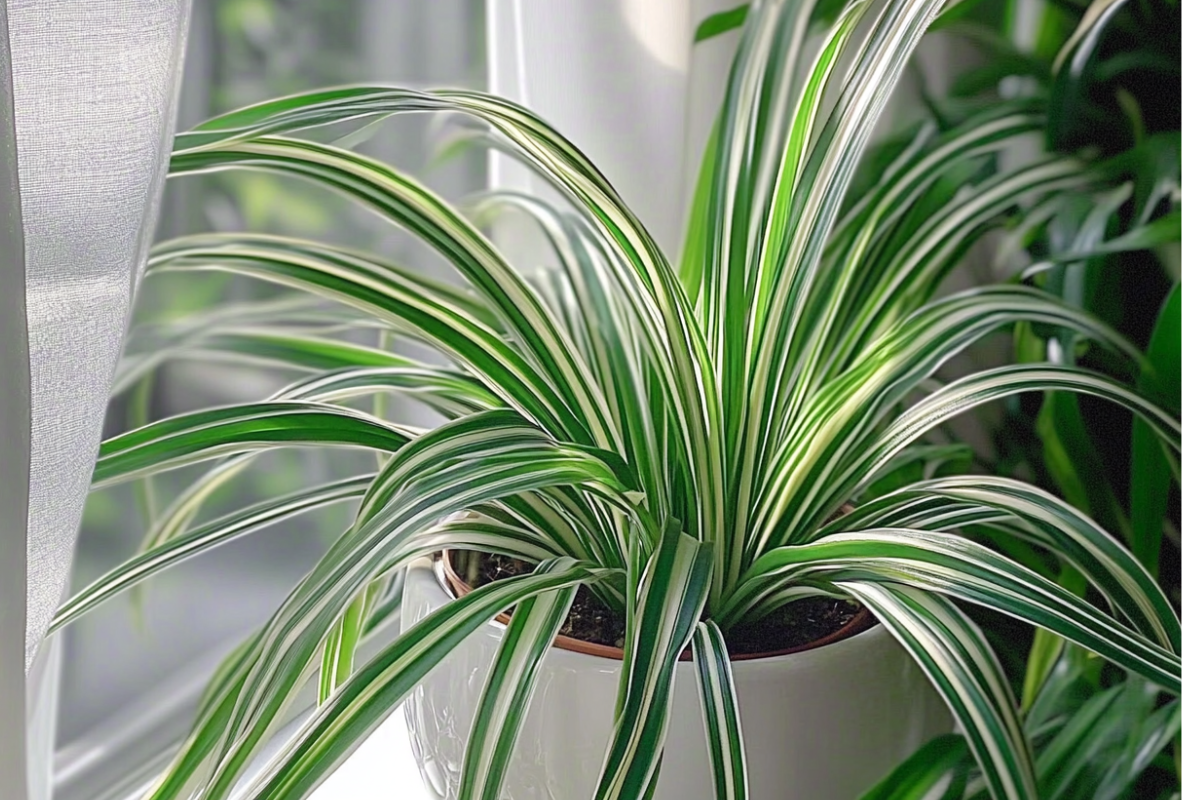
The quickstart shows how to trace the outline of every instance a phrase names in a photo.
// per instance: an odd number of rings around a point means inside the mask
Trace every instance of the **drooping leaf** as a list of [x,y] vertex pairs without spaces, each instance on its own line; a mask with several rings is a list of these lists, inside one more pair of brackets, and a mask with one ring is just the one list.
[[749,775],[747,770],[741,723],[732,671],[732,663],[720,629],[710,621],[700,621],[692,640],[692,649],[700,692],[702,716],[708,733],[710,762],[718,800],[746,800],[749,795]]
[[555,573],[514,577],[493,583],[453,601],[423,619],[356,672],[304,726],[297,736],[297,744],[270,761],[250,795],[258,800],[280,800],[305,797],[351,753],[352,747],[366,737],[392,712],[412,687],[462,639],[515,603],[538,594],[597,579],[600,573],[577,566]]
[[626,633],[627,641],[621,705],[594,797],[598,800],[639,800],[650,796],[660,764],[674,688],[675,664],[684,647],[692,638],[712,579],[713,548],[681,532],[677,525],[668,525],[648,563],[639,591],[632,629]]
[[1015,704],[1006,679],[981,631],[957,608],[941,598],[914,589],[869,583],[848,582],[840,584],[868,607],[911,654],[943,696],[964,731],[965,739],[993,797],[1009,800],[1032,800],[1038,796],[1031,756],[1015,710]]
[[232,406],[176,416],[112,438],[102,444],[93,477],[93,487],[100,487],[165,470],[228,455],[285,446],[339,446],[394,451],[410,440],[400,429],[356,411],[318,403],[293,401]]
[[301,513],[361,497],[370,482],[370,478],[360,476],[307,489],[245,507],[215,520],[173,536],[170,540],[148,549],[106,573],[78,592],[59,608],[51,625],[51,631],[61,628],[111,597],[172,566],[260,528],[280,522]]
[[[543,593],[518,604],[513,612],[492,665],[476,710],[464,756],[459,788],[460,800],[480,800],[499,796],[517,737],[526,714],[540,667],[570,609],[578,584]],[[560,559],[539,565],[533,574],[551,574],[570,570],[570,559]]]

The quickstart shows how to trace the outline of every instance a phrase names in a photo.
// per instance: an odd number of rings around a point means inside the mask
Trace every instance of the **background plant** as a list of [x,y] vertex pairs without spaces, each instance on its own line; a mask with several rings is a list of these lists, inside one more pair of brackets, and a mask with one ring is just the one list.
[[[992,56],[981,69],[961,75],[955,89],[956,103],[996,97],[996,82],[1039,99],[1049,111],[1042,139],[1043,150],[1082,154],[1109,163],[1109,179],[1092,190],[1061,197],[1013,231],[998,249],[997,269],[1011,274],[1023,271],[1040,287],[1104,319],[1143,349],[1152,370],[1137,380],[1166,409],[1180,409],[1181,326],[1180,243],[1180,7],[1169,2],[1107,4],[1091,36],[1072,40],[1071,35],[1088,9],[1084,4],[1012,2],[991,20],[977,13],[955,26]],[[1181,791],[1179,702],[1055,637],[1030,633],[993,616],[984,622],[1023,706],[1044,795],[1060,797],[1172,797]],[[1089,514],[1126,541],[1178,608],[1180,602],[1178,472],[1137,423],[1110,406],[1067,394],[1009,400],[996,430],[996,458],[984,467],[1000,474],[1021,473]],[[961,797],[966,784],[952,784],[929,796],[930,781],[955,763],[965,778],[965,760],[952,756],[961,745],[948,739],[916,755],[892,783],[881,785],[876,796]],[[1012,351],[1019,360],[1057,359],[1111,372],[1112,362],[1059,329],[1018,325]],[[1024,560],[1077,593],[1085,588],[1077,574],[1034,555]],[[1079,254],[1078,260],[1046,258],[1054,252]]]
[[[1126,405],[1177,450],[1180,424],[1117,380],[1072,366],[1041,363],[983,370],[945,384],[933,379],[942,364],[972,343],[1021,321],[1066,329],[1111,350],[1136,375],[1141,353],[1106,325],[1032,287],[1013,283],[933,299],[941,280],[976,239],[999,222],[1022,217],[1021,202],[1046,202],[1104,181],[1104,171],[1076,158],[1053,157],[1005,170],[1000,157],[1014,138],[1040,129],[1045,113],[1026,96],[939,120],[902,139],[876,180],[851,187],[870,129],[940,3],[914,1],[833,7],[768,2],[752,7],[704,165],[678,273],[588,159],[537,118],[506,101],[471,92],[352,87],[283,98],[219,117],[178,138],[171,172],[180,175],[245,167],[303,177],[343,193],[415,233],[460,272],[470,289],[444,284],[370,254],[314,241],[247,234],[188,237],[155,248],[149,274],[216,269],[262,278],[340,303],[343,309],[256,307],[206,316],[125,369],[129,381],[177,348],[288,365],[309,375],[267,401],[172,417],[113,438],[102,449],[95,482],[102,486],[205,460],[222,459],[159,515],[143,554],[72,599],[59,615],[59,626],[147,575],[268,522],[332,503],[358,500],[356,518],[263,629],[234,653],[214,678],[189,739],[152,796],[224,797],[310,677],[318,675],[320,707],[256,783],[257,797],[303,797],[449,648],[505,608],[516,606],[467,745],[460,796],[494,796],[522,719],[529,684],[580,584],[626,615],[627,637],[616,726],[596,797],[647,797],[659,763],[677,656],[689,644],[695,649],[720,796],[745,797],[747,786],[723,632],[805,594],[849,596],[868,606],[918,660],[954,709],[987,787],[997,797],[1035,797],[1035,769],[1005,676],[982,632],[954,601],[977,604],[1051,630],[1179,694],[1179,619],[1145,569],[1090,519],[1043,490],[1003,477],[902,479],[906,464],[935,465],[962,452],[921,439],[951,414],[1017,393],[1050,390],[1084,392]],[[290,133],[410,111],[458,111],[487,124],[571,202],[566,211],[505,193],[488,197],[473,210],[482,219],[504,208],[540,223],[561,264],[543,279],[530,282],[463,216],[409,177],[343,148],[289,137]],[[395,605],[397,571],[411,558],[448,547],[490,552],[536,562],[534,573],[492,583],[441,608],[359,667],[351,659],[363,634]],[[388,456],[376,473],[301,490],[196,526],[204,500],[268,449],[296,445],[364,447]],[[1093,586],[1106,611],[1019,562],[953,531],[983,525],[1068,563]],[[450,420],[424,431],[352,402],[384,392],[409,393]],[[448,367],[345,341],[334,334],[365,326],[422,342],[449,360]],[[813,36],[818,56],[801,70],[799,44]],[[847,500],[856,511],[830,521]]]

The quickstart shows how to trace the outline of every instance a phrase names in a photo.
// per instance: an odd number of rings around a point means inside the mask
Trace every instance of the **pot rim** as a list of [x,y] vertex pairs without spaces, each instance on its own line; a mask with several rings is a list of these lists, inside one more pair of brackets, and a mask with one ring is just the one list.
[[[815,640],[790,648],[786,648],[763,653],[730,655],[730,661],[755,661],[797,654],[843,641],[867,630],[875,625],[876,619],[864,605],[853,618],[837,631]],[[589,642],[560,634],[556,634],[552,647],[582,654],[619,661],[623,659],[624,653],[622,648]],[[433,571],[443,589],[453,598],[461,597],[473,590],[454,570],[449,556],[452,551],[447,549],[436,553],[435,562],[440,568]],[[506,626],[512,617],[506,613],[501,613],[494,620]],[[692,654],[689,647],[680,657],[680,661],[692,661]]]

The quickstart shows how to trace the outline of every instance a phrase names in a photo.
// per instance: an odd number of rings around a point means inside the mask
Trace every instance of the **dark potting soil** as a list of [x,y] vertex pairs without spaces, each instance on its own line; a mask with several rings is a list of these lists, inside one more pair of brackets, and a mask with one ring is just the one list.
[[[796,599],[758,621],[740,626],[727,635],[727,645],[732,655],[752,655],[793,649],[833,634],[848,624],[860,612],[860,606],[850,601],[821,597]],[[587,586],[581,586],[577,594],[560,633],[571,638],[596,644],[623,647],[625,627],[624,617],[610,609],[593,594]],[[533,565],[520,560],[480,553],[477,559],[469,559],[470,554],[457,552],[454,561],[455,572],[472,588],[477,588],[493,581],[532,571]]]

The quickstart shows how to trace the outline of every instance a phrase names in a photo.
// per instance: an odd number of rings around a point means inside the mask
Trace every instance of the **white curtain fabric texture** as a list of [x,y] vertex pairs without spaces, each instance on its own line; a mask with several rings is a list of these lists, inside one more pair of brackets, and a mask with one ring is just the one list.
[[48,625],[67,585],[75,540],[101,434],[112,374],[122,345],[134,293],[152,237],[169,154],[190,0],[0,0],[0,360],[0,617],[0,793],[6,798],[45,797],[51,764],[53,708],[32,701],[55,693],[31,690],[50,683],[52,653],[41,645]]

